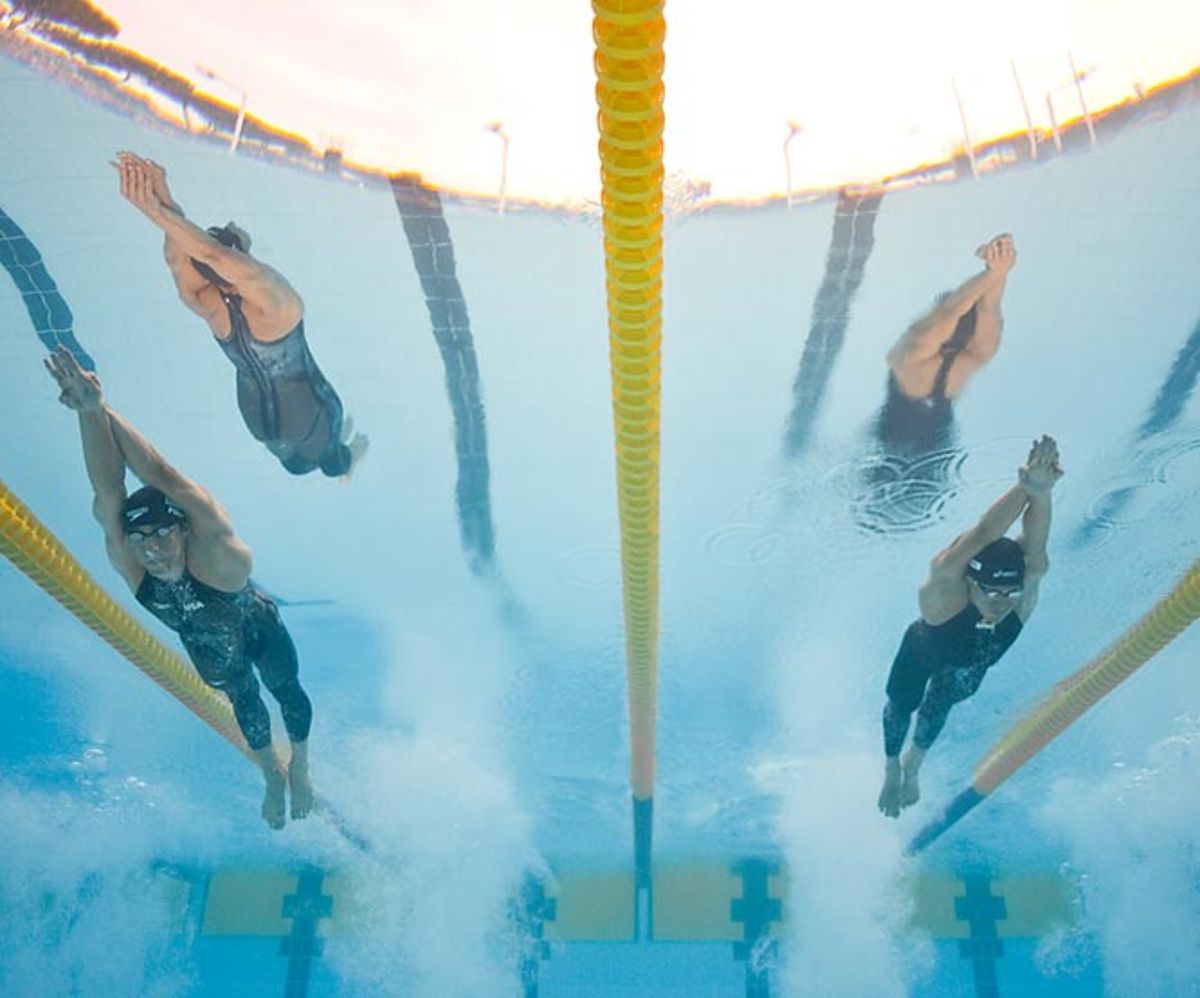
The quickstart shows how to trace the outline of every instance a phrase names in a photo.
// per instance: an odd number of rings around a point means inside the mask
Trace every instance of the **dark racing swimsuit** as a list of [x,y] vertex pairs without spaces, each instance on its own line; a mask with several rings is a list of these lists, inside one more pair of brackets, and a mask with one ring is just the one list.
[[279,703],[290,740],[303,742],[308,736],[312,714],[311,703],[298,682],[299,665],[296,650],[273,602],[250,582],[235,592],[225,592],[204,584],[185,570],[180,580],[171,583],[146,573],[134,597],[166,626],[178,633],[201,678],[210,686],[227,694],[242,732],[252,750],[264,749],[270,742],[270,720],[252,666],[256,666],[263,682]]
[[960,452],[956,450],[953,402],[946,392],[949,375],[956,360],[974,336],[975,324],[960,320],[953,334],[939,349],[941,360],[928,396],[916,398],[905,393],[893,373],[889,371],[885,400],[873,423],[872,431],[878,443],[882,459],[867,465],[865,479],[869,489],[867,505],[870,520],[893,526],[922,525],[944,500]]
[[318,367],[306,342],[302,320],[281,339],[268,343],[256,340],[251,333],[238,296],[220,292],[230,317],[231,334],[227,339],[218,339],[220,346],[237,370],[237,393],[240,412],[251,434],[266,445],[282,462],[295,461],[314,469],[326,453],[340,442],[343,419],[342,402]]
[[908,627],[893,663],[887,685],[888,702],[884,710],[885,753],[890,757],[898,756],[908,731],[912,711],[919,711],[912,745],[926,751],[939,734],[953,705],[973,695],[979,687],[986,673],[1005,653],[1021,632],[1023,625],[1016,612],[1010,612],[992,628],[978,626],[983,619],[974,605],[969,602],[964,609],[944,623],[935,626],[919,619]]

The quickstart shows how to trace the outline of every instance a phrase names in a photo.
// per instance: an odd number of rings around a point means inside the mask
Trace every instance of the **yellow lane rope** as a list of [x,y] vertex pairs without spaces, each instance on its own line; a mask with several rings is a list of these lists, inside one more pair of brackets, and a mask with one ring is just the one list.
[[1175,587],[1108,649],[1078,671],[1057,684],[1044,702],[1012,728],[1010,732],[993,747],[976,768],[972,786],[980,794],[988,794],[1085,712],[1149,660],[1200,616],[1200,561],[1197,561]]
[[247,756],[253,758],[237,725],[227,699],[207,686],[189,664],[162,644],[121,607],[76,560],[50,530],[44,526],[9,488],[0,480],[0,552],[83,623]]
[[621,547],[634,799],[647,800],[653,795],[655,759],[655,722],[657,702],[660,395],[663,192],[663,44],[665,28],[662,0],[593,0],[595,57],[607,294]]

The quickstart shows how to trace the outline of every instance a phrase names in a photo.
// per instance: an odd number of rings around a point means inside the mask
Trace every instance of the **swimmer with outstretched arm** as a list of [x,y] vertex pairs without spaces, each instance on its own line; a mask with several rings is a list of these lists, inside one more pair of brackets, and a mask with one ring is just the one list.
[[[952,706],[976,693],[988,669],[995,665],[1014,642],[1037,605],[1039,583],[1050,567],[1046,552],[1051,520],[1051,492],[1062,473],[1056,441],[1047,435],[1034,442],[1025,465],[1019,469],[1017,482],[990,507],[976,525],[960,535],[932,559],[929,575],[919,591],[920,618],[908,627],[888,676],[883,722],[885,750],[885,781],[878,800],[879,810],[891,818],[919,800],[918,773],[926,754],[943,727]],[[901,754],[914,710],[918,715],[911,745],[901,763]],[[1004,536],[1020,516],[1023,530],[1017,541]]]
[[[71,352],[61,345],[45,363],[60,388],[60,401],[78,415],[86,470],[94,492],[93,511],[104,532],[108,558],[142,606],[177,633],[203,681],[229,698],[240,729],[264,774],[267,789],[260,812],[272,829],[285,825],[285,790],[290,791],[292,819],[306,818],[314,801],[308,766],[308,739],[312,715],[311,702],[299,682],[297,652],[273,601],[251,581],[252,552],[235,534],[227,513],[208,491],[172,467],[138,431],[106,404],[97,375],[83,370]],[[270,716],[260,694],[255,670],[279,704],[292,749],[286,774],[278,769],[271,746]],[[146,485],[127,497],[124,481],[127,467]]]

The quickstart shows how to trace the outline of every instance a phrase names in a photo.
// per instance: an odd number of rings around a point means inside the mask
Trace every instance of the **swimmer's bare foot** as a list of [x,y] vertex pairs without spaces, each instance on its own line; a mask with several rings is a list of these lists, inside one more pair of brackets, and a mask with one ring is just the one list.
[[917,772],[910,772],[906,770],[900,785],[898,797],[900,810],[905,809],[917,803],[920,798],[920,792]]
[[313,808],[314,794],[308,769],[307,742],[294,742],[292,748],[292,757],[289,765],[288,781],[291,798],[291,817],[296,820],[306,818]]
[[1016,256],[1015,244],[1011,233],[1003,233],[990,240],[985,244],[977,248],[975,255],[984,261],[989,271],[995,272],[1005,277],[1015,264]]
[[899,809],[903,810],[915,804],[920,800],[919,772],[925,753],[921,750],[913,747],[906,753],[903,764],[903,773],[898,796]]
[[284,828],[286,820],[285,781],[282,774],[277,773],[267,778],[266,789],[261,810],[262,816],[270,827],[277,830]]
[[900,764],[898,759],[888,758],[886,762],[885,777],[885,782],[878,799],[878,809],[886,816],[894,818],[898,817],[901,809],[900,799],[902,776]]
[[262,816],[269,826],[275,829],[283,828],[286,821],[286,801],[285,797],[286,779],[284,772],[276,760],[272,746],[268,745],[253,751],[267,784],[261,811]]

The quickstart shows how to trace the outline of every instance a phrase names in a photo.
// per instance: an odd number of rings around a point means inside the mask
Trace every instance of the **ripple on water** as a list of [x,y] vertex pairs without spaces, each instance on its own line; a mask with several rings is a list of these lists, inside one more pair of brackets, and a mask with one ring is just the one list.
[[776,558],[785,544],[785,536],[761,523],[747,522],[734,522],[718,527],[703,536],[703,548],[706,555],[724,567],[754,567],[766,564]]
[[1115,483],[1111,482],[1091,495],[1086,504],[1088,512],[1080,532],[1082,540],[1100,539],[1108,540],[1113,532],[1151,519],[1171,521],[1188,519],[1195,506],[1196,490],[1200,485],[1200,436],[1186,439],[1175,437],[1143,451],[1139,456],[1133,474]]
[[[855,486],[847,497],[854,521],[861,529],[874,534],[903,534],[921,530],[941,520],[947,506],[957,495],[963,484],[963,468],[968,456],[966,452],[958,449],[946,449],[933,452],[913,461],[893,455],[880,455],[858,465]],[[842,487],[846,488],[848,475],[843,471]]]

